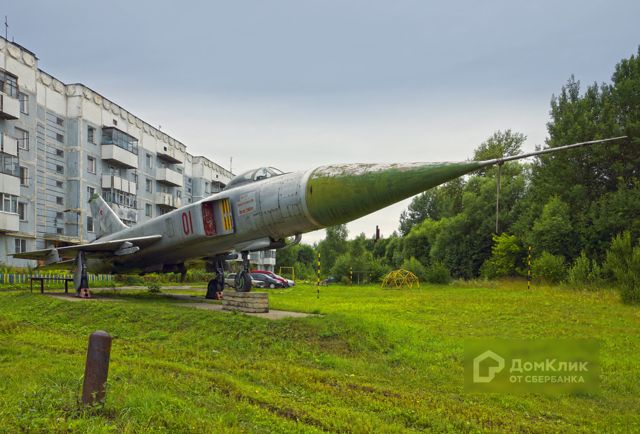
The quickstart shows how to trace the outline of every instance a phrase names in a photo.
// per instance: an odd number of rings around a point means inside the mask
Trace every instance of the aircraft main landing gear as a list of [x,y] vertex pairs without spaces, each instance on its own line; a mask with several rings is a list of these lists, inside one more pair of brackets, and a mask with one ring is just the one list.
[[236,291],[241,292],[249,292],[252,287],[252,283],[251,276],[249,270],[250,266],[249,261],[249,252],[243,251],[242,254],[242,271],[238,272],[235,279],[235,283]]
[[81,298],[90,298],[87,269],[85,254],[83,251],[79,251],[76,258],[76,270],[73,277],[74,281],[74,287],[76,291],[76,295]]
[[208,282],[207,291],[205,298],[210,299],[214,299],[218,300],[222,299],[225,282],[224,279],[224,257],[215,257],[214,262],[214,266],[216,277]]

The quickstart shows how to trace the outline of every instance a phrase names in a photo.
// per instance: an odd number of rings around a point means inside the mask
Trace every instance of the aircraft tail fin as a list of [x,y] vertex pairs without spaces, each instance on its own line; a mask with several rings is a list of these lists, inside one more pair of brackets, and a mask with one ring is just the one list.
[[127,227],[120,219],[102,197],[98,194],[93,194],[89,201],[92,214],[97,233],[97,238],[121,231]]

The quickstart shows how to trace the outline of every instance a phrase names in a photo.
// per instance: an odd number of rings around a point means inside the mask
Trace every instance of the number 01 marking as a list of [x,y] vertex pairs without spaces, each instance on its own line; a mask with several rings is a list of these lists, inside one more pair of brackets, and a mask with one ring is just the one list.
[[190,210],[187,212],[183,212],[182,215],[182,222],[183,230],[185,235],[189,235],[193,233],[194,232],[191,212]]

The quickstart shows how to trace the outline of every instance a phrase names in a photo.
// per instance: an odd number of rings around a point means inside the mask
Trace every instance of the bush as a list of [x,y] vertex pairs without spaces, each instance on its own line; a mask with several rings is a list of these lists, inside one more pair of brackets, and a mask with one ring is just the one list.
[[451,282],[451,274],[449,269],[442,262],[436,261],[426,268],[425,275],[425,281],[430,283],[441,284],[447,284]]
[[411,258],[405,260],[402,264],[401,268],[411,272],[421,281],[426,280],[426,269],[423,264],[414,257],[409,257]]
[[598,262],[589,259],[584,251],[583,251],[570,268],[568,272],[568,283],[573,286],[582,289],[592,287],[598,284],[602,281],[602,273],[601,267],[596,263]]
[[516,271],[516,267],[522,251],[520,244],[516,236],[504,233],[500,235],[493,235],[492,255],[482,266],[480,271],[482,276],[489,279],[511,276],[515,275]]
[[148,284],[148,292],[152,294],[156,294],[161,292],[160,288],[161,288],[158,282],[152,282]]
[[559,255],[554,255],[544,250],[541,255],[532,261],[532,272],[535,279],[544,281],[544,282],[552,284],[558,283],[564,280],[567,272],[564,257]]
[[605,269],[612,274],[619,288],[623,302],[628,303],[640,303],[640,243],[633,247],[630,232],[624,232],[613,239],[610,247],[606,254]]

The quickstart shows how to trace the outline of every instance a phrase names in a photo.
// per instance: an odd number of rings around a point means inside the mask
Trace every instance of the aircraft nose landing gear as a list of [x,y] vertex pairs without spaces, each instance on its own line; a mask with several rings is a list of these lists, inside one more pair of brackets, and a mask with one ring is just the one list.
[[236,275],[235,281],[236,291],[241,292],[249,292],[252,287],[252,281],[251,276],[249,270],[250,266],[249,261],[249,252],[244,251],[242,254],[243,269]]

